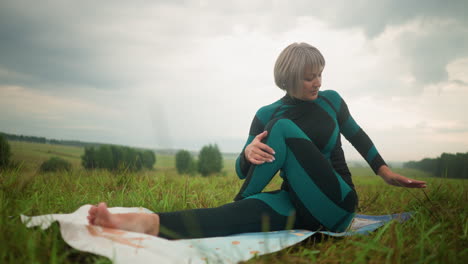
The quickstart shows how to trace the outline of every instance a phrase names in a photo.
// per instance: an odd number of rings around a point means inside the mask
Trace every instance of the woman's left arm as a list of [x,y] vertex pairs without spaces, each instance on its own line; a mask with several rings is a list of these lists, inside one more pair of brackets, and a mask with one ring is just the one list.
[[346,138],[356,149],[368,163],[376,174],[383,178],[385,182],[391,185],[402,187],[415,188],[426,188],[426,182],[408,178],[394,172],[388,167],[369,137],[356,122],[351,115],[345,102],[337,92],[333,91],[328,91],[329,99],[336,109],[338,109],[337,114],[338,123],[340,128],[340,131]]
[[392,171],[388,166],[384,165],[383,165],[379,168],[378,173],[378,175],[387,183],[391,185],[399,187],[416,188],[423,188],[427,187],[426,182],[412,179],[406,177]]

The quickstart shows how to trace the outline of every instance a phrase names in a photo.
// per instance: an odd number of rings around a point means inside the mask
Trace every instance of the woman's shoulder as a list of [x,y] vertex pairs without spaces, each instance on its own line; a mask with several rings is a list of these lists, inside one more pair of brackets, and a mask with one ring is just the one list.
[[277,109],[283,105],[282,99],[280,99],[268,105],[263,106],[257,110],[256,115],[262,122],[266,122]]
[[333,90],[323,90],[325,91],[321,91],[318,93],[322,96],[327,98],[328,99],[341,99],[341,97],[339,93],[337,91]]
[[272,103],[261,107],[258,111],[263,111],[261,112],[268,111],[273,111],[278,107],[279,107],[284,104],[282,100],[282,98]]
[[337,91],[333,90],[327,90],[319,92],[319,94],[322,98],[323,97],[333,104],[334,107],[338,109],[341,104],[343,100],[339,93]]

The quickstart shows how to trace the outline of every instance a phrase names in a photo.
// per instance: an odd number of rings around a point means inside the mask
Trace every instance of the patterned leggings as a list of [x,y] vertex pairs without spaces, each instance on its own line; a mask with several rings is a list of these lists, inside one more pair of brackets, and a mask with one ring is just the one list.
[[[258,232],[267,230],[280,230],[292,227],[311,230],[324,229],[337,232],[343,231],[348,227],[354,216],[357,197],[354,189],[350,187],[334,169],[317,147],[294,122],[288,119],[274,119],[267,124],[266,129],[269,133],[264,142],[275,150],[275,161],[251,167],[244,183],[235,199],[236,202],[215,208],[189,210],[167,213],[160,213],[161,225],[161,236],[171,238],[186,238],[220,236],[246,232]],[[289,190],[270,193],[260,193],[281,168],[283,179],[287,182]],[[288,225],[292,220],[294,224]]]

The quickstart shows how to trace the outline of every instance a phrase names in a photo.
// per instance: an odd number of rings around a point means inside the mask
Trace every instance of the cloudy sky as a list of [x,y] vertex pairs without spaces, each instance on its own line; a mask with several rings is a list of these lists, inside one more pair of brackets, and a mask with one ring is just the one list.
[[[212,0],[118,1],[0,1],[0,132],[157,148],[181,148],[197,150],[206,143],[217,143],[223,152],[239,152],[244,143],[255,111],[262,106],[271,103],[284,95],[273,83],[273,64],[281,50],[292,42],[308,42],[321,50],[327,61],[322,88],[336,90],[344,97],[354,117],[370,136],[385,159],[391,161],[405,161],[437,156],[444,152],[468,152],[468,30],[467,1],[405,1],[401,0],[319,1],[304,0],[294,1],[243,0],[229,1]],[[348,159],[358,159],[359,155],[348,143],[344,147]]]

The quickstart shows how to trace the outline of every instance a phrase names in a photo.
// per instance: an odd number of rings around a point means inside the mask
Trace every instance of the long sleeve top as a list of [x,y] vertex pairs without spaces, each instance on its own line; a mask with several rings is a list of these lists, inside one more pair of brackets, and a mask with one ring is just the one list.
[[[356,122],[351,115],[345,102],[337,92],[332,90],[319,91],[318,98],[312,101],[305,101],[291,97],[287,95],[271,104],[260,108],[253,119],[250,129],[248,138],[239,156],[236,161],[236,173],[241,180],[245,178],[252,164],[246,159],[244,153],[245,147],[251,143],[255,136],[263,132],[268,122],[277,118],[287,118],[293,120],[317,146],[325,158],[329,160],[335,170],[343,179],[347,183],[354,189],[354,184],[352,183],[351,174],[346,163],[341,144],[341,133],[350,142],[367,162],[376,174],[381,165],[386,165],[370,138]],[[287,181],[281,188],[287,190]],[[281,170],[281,175],[284,179],[285,172]]]

